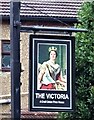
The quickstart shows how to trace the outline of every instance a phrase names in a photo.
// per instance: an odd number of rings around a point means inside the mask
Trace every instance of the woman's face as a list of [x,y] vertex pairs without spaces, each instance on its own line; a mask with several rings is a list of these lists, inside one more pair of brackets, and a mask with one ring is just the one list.
[[50,54],[50,60],[55,60],[56,58],[56,52],[55,51],[51,51]]

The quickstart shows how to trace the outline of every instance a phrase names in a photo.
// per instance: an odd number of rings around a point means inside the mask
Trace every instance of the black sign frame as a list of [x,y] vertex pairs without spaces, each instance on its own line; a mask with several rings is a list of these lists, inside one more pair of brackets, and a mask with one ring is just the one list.
[[[55,111],[60,112],[58,111],[66,112],[64,111],[70,112],[74,111],[75,101],[75,37],[71,36],[62,36],[44,35],[30,35],[29,46],[29,110],[32,111],[44,111],[49,112],[49,111],[53,112]],[[65,45],[67,49],[66,50],[67,62],[66,60],[67,66],[67,89],[65,90],[51,90],[45,89],[47,90],[42,89],[42,90],[37,87],[38,86],[37,82],[38,72],[37,67],[38,69],[38,60],[40,56],[40,52],[39,46],[42,46],[40,45],[60,46],[62,46],[61,47]],[[44,52],[43,50],[42,52]]]

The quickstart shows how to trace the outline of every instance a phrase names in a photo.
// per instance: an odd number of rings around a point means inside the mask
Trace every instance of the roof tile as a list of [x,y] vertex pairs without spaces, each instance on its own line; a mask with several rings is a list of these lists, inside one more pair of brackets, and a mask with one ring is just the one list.
[[[21,7],[20,14],[21,16],[34,17],[32,16],[37,17],[57,17],[61,18],[70,17],[75,18],[77,17],[77,13],[81,6],[84,1],[85,0],[67,0],[69,1],[65,0],[21,0]],[[10,0],[1,0],[0,3],[0,15],[5,16],[9,16],[10,14]]]

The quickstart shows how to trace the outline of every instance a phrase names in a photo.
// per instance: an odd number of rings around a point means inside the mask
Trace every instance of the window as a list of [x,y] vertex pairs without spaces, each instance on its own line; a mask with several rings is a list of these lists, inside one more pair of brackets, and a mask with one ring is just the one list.
[[10,41],[6,40],[5,42],[3,39],[2,44],[2,51],[1,55],[2,53],[1,63],[2,71],[10,71]]

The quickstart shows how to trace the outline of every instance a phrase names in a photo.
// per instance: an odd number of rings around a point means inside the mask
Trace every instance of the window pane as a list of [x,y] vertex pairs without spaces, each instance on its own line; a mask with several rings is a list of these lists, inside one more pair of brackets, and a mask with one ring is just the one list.
[[10,68],[10,55],[3,55],[2,58],[2,67],[5,68]]
[[10,52],[10,43],[3,43],[3,52]]

